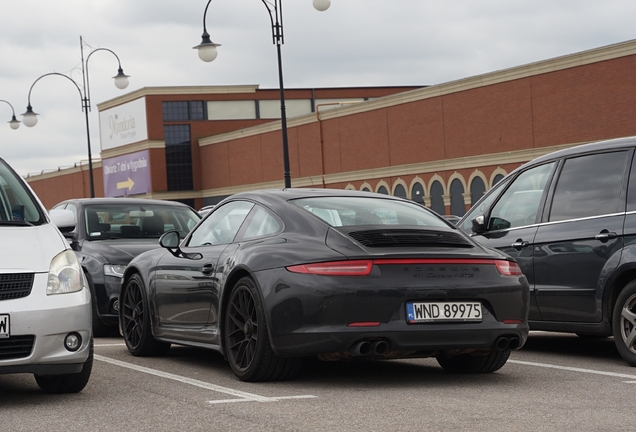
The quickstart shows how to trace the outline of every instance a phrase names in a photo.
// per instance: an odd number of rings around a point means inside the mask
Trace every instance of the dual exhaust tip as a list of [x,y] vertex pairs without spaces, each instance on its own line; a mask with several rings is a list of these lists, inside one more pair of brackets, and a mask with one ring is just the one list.
[[389,349],[389,344],[385,341],[382,340],[378,341],[361,341],[356,343],[352,346],[350,350],[350,354],[355,357],[360,357],[372,355],[383,355],[387,353]]
[[517,350],[520,346],[520,339],[516,336],[501,336],[495,341],[494,348],[499,351],[510,350]]

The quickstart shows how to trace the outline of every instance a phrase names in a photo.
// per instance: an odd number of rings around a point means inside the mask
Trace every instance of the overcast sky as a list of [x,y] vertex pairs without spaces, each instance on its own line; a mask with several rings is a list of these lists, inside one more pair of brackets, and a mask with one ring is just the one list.
[[[423,85],[432,85],[521,65],[629,40],[635,38],[636,1],[623,0],[334,0],[326,12],[315,11],[310,0],[284,0],[285,44],[283,48],[284,83],[286,88]],[[12,104],[19,120],[26,109],[28,92],[37,77],[50,72],[65,73],[82,85],[80,35],[86,43],[85,56],[94,48],[109,48],[119,56],[125,73],[131,76],[128,89],[118,90],[111,79],[117,72],[116,58],[103,50],[90,57],[89,69],[92,110],[90,120],[93,158],[100,158],[99,127],[96,104],[147,86],[228,85],[258,84],[262,88],[278,88],[276,49],[272,43],[269,17],[261,0],[212,0],[207,17],[207,27],[213,41],[222,44],[215,62],[203,63],[192,48],[200,43],[204,10],[208,0],[3,0],[0,23],[0,98]],[[22,175],[66,167],[87,159],[87,138],[80,94],[71,82],[55,75],[40,80],[31,90],[31,104],[40,117],[35,128],[10,129],[11,107],[0,101],[0,155]]]

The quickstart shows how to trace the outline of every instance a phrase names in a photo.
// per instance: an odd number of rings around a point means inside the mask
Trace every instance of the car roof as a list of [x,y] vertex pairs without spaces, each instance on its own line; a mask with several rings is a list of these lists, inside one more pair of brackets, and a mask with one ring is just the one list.
[[624,138],[619,138],[610,140],[606,140],[579,145],[560,150],[538,157],[523,165],[519,169],[525,168],[527,166],[538,164],[551,160],[576,155],[590,153],[594,153],[599,151],[628,148],[636,146],[636,137],[628,137]]
[[137,204],[144,205],[142,204],[163,205],[173,205],[191,208],[188,205],[174,201],[160,200],[137,198],[99,198],[78,198],[65,200],[55,205],[58,205],[64,203],[73,203],[83,206],[107,204]]
[[341,189],[332,189],[294,188],[286,188],[282,189],[276,189],[260,190],[241,192],[231,196],[230,199],[235,199],[239,198],[246,199],[258,199],[266,196],[272,199],[276,199],[282,201],[304,198],[317,197],[359,197],[376,198],[396,200],[404,200],[403,198],[377,193],[353,190]]

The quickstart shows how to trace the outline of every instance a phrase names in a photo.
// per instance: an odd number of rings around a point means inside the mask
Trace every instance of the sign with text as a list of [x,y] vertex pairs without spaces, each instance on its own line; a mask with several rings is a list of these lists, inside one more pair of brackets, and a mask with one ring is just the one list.
[[125,155],[102,160],[102,165],[104,181],[104,197],[117,197],[147,193],[151,192],[150,183],[150,173],[149,154],[148,150],[142,151]]
[[100,134],[101,148],[102,151],[137,142],[143,141],[148,139],[145,98],[140,98],[119,106],[114,107],[103,111],[99,113]]

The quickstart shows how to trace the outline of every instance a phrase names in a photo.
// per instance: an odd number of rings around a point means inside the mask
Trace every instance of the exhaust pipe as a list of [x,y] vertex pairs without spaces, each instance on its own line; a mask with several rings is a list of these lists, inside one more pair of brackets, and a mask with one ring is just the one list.
[[355,343],[350,349],[350,354],[355,357],[363,356],[367,356],[368,355],[372,352],[372,348],[373,348],[370,342],[368,341],[362,341]]
[[510,338],[509,343],[509,349],[515,350],[519,348],[520,344],[520,340],[518,337],[514,337],[514,336]]
[[385,354],[388,350],[389,347],[387,342],[385,341],[375,341],[377,342],[373,342],[372,346],[373,352],[376,355],[381,355]]
[[495,342],[495,348],[500,351],[502,351],[506,350],[509,346],[509,339],[504,336],[500,336]]

